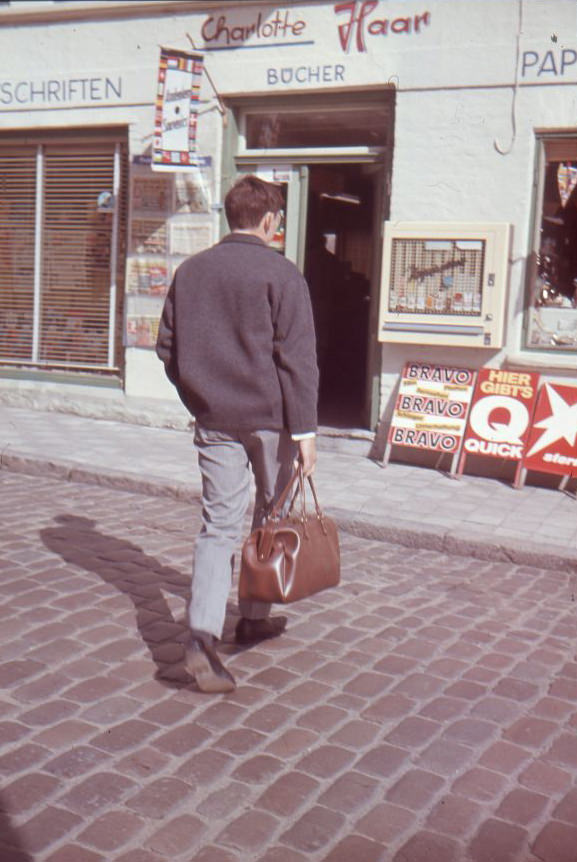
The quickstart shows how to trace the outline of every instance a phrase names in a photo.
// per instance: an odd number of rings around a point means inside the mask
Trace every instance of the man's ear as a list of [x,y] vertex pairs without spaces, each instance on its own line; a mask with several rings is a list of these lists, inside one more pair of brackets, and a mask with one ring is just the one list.
[[263,217],[262,221],[260,226],[264,237],[266,237],[266,242],[270,242],[274,236],[276,229],[276,214],[271,212],[267,212]]
[[274,214],[271,212],[267,212],[263,218],[262,224],[262,228],[265,234],[268,234],[271,230],[274,218]]

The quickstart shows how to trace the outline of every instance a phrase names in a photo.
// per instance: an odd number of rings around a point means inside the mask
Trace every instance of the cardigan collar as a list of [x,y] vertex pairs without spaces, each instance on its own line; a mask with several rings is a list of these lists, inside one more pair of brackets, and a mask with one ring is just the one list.
[[265,247],[269,247],[261,238],[251,234],[236,232],[231,232],[223,237],[220,241],[220,243],[226,243],[237,242],[258,245]]

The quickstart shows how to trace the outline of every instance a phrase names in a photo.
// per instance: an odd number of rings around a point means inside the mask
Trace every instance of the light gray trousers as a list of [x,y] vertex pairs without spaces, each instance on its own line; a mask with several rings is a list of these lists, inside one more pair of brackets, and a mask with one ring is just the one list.
[[[250,498],[250,467],[255,477],[256,491],[252,529],[261,524],[290,479],[296,454],[296,446],[287,431],[241,431],[230,433],[205,429],[196,425],[195,440],[202,479],[202,527],[195,546],[189,618],[191,630],[221,637],[224,624],[227,600],[231,587],[235,552],[243,538],[243,525]],[[271,605],[259,602],[239,602],[241,616],[251,619],[266,618]]]

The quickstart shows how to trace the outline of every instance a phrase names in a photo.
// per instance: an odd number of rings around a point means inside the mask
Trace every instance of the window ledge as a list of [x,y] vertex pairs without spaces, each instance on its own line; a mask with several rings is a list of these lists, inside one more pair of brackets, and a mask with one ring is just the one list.
[[577,374],[577,351],[571,355],[542,351],[537,352],[523,351],[525,352],[508,354],[505,358],[504,363],[504,367],[520,367],[535,368],[539,370],[564,371],[570,371]]

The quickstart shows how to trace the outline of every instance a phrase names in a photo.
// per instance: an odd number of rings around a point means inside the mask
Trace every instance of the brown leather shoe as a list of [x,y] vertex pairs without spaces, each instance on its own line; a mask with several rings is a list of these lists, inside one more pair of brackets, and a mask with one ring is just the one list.
[[233,691],[237,686],[233,676],[225,668],[217,654],[214,644],[214,638],[210,636],[204,637],[197,637],[193,636],[185,649],[185,666],[188,671],[195,679],[199,689],[207,693],[224,693]]
[[284,632],[287,624],[287,618],[283,616],[259,619],[254,620],[245,618],[241,618],[237,624],[235,631],[235,638],[237,643],[244,644],[255,643],[267,639],[278,637]]

